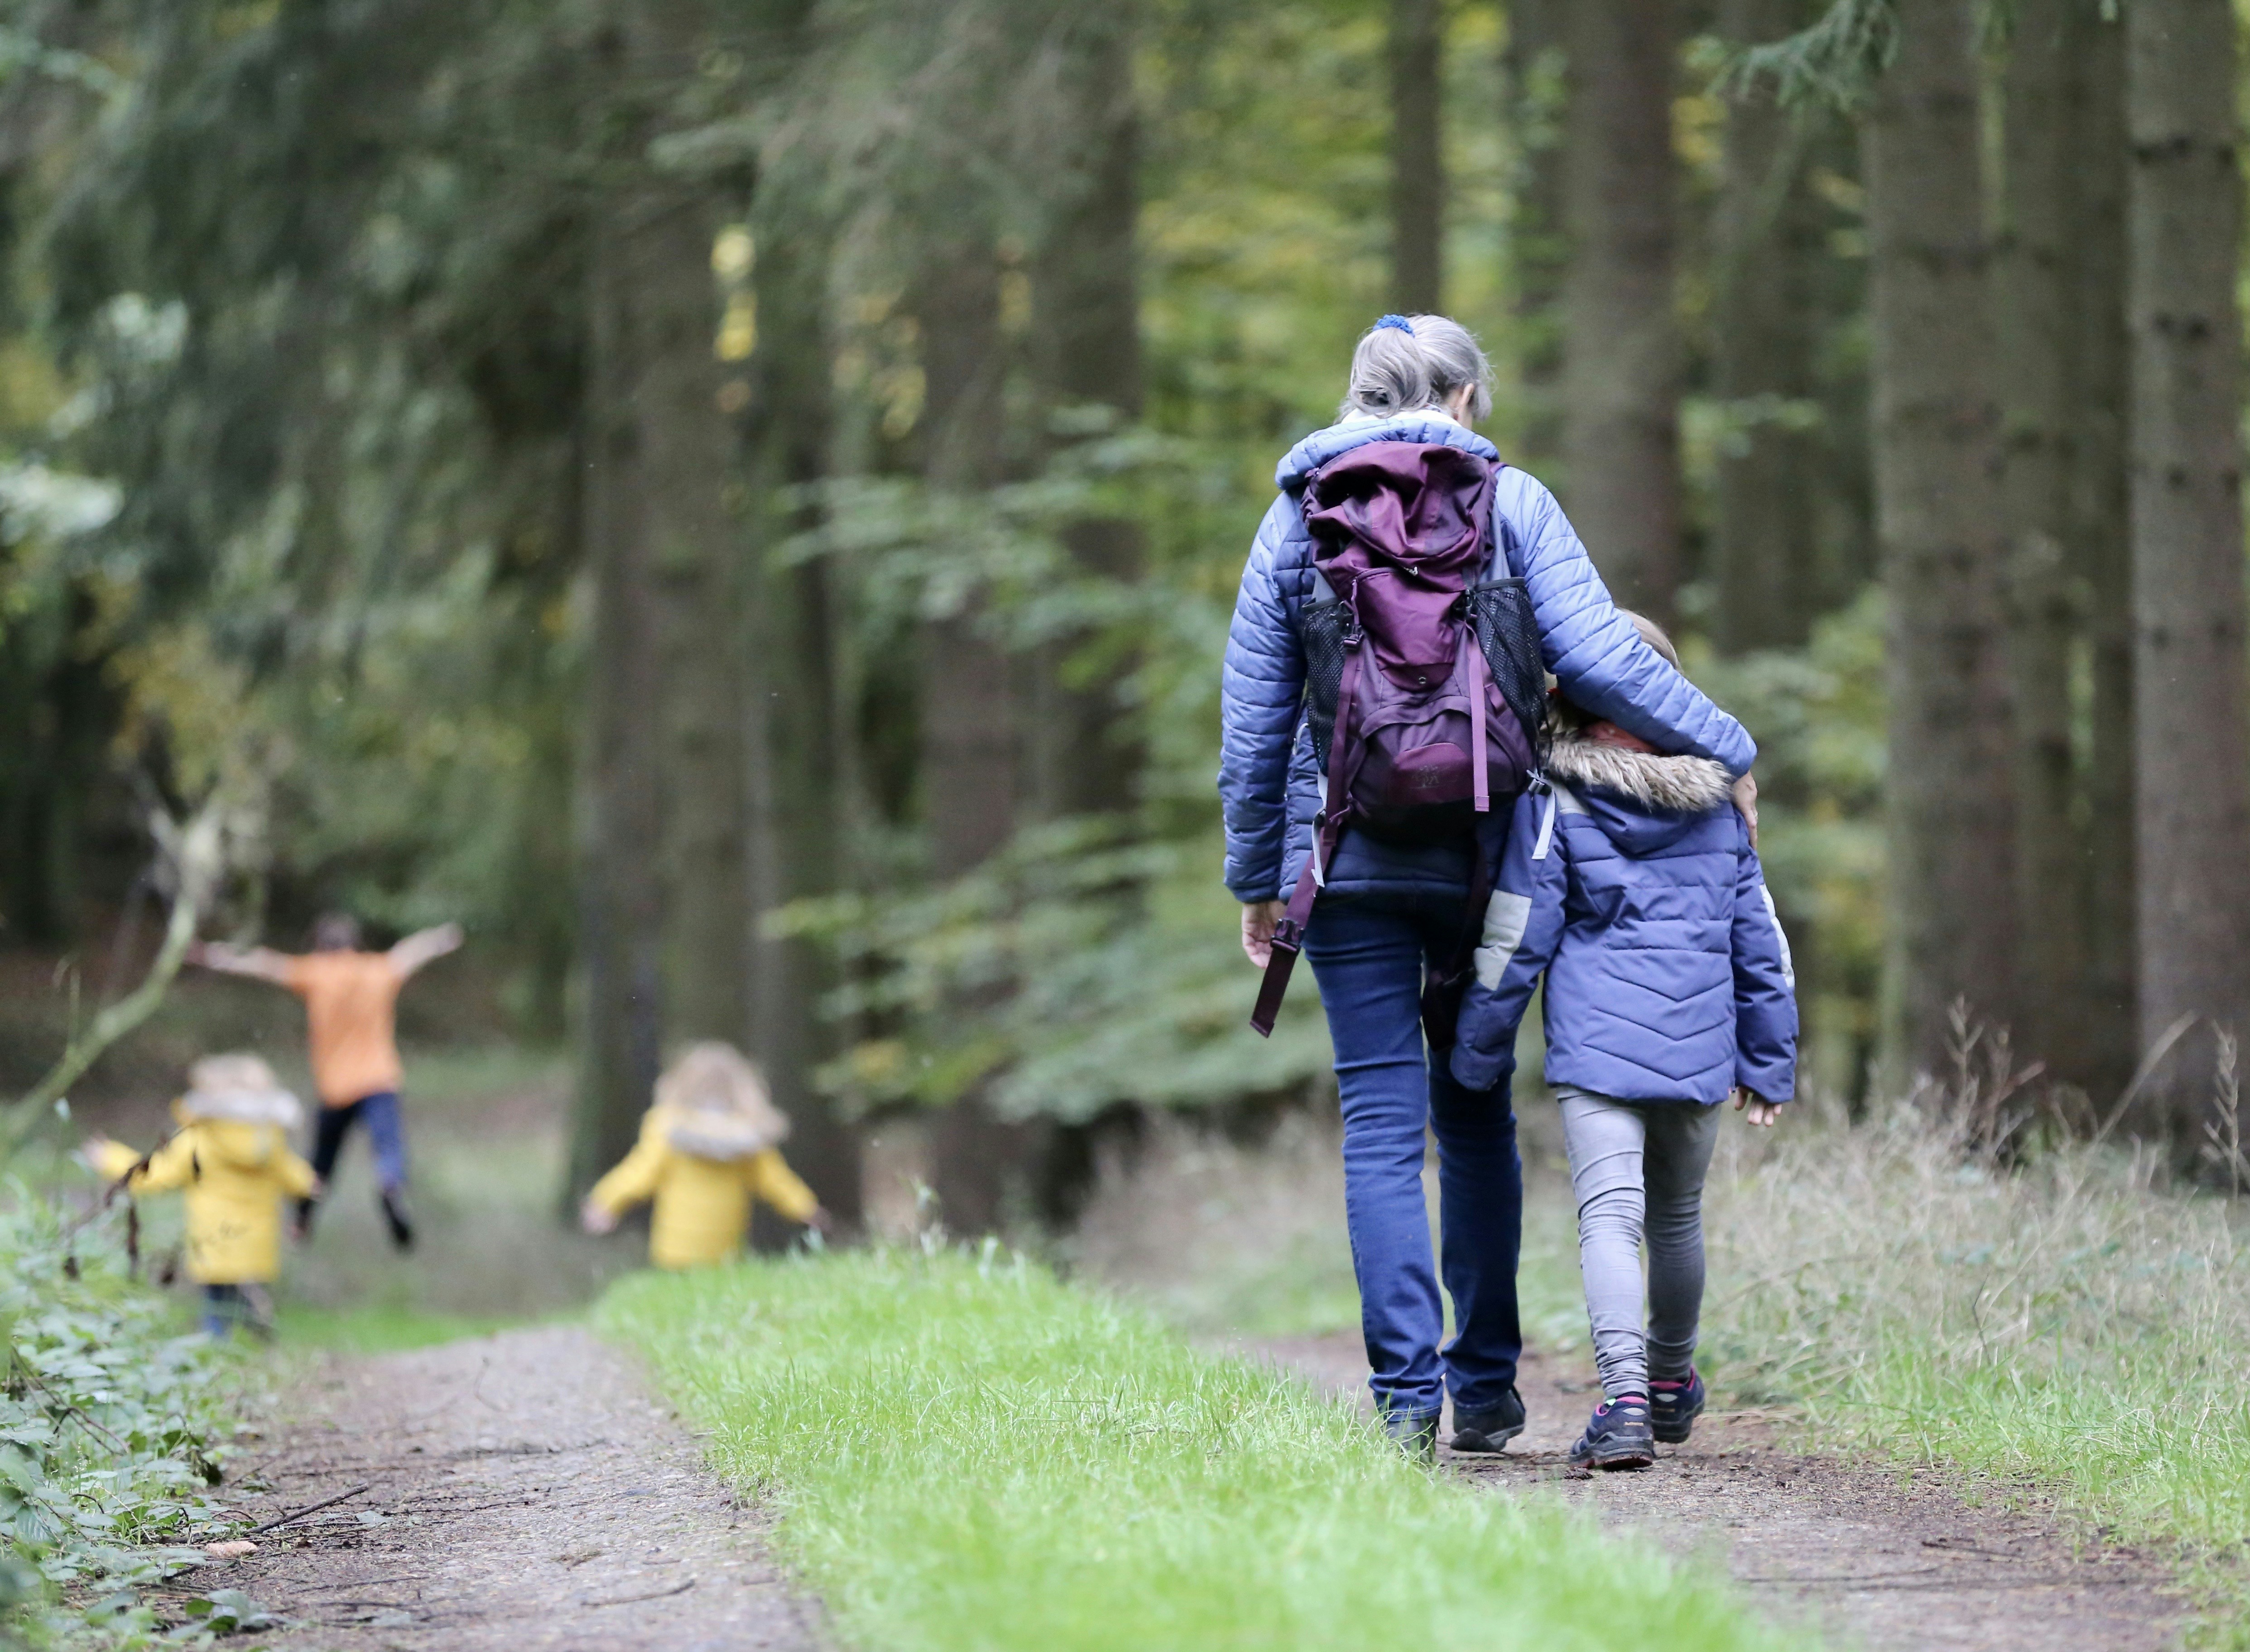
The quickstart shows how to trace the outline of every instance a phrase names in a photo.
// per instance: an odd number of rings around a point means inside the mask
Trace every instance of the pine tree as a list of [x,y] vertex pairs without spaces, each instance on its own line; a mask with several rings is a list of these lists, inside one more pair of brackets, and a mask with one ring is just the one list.
[[[1811,116],[1785,111],[1770,88],[1754,83],[1737,91],[1728,109],[1719,217],[1712,340],[1717,392],[1734,439],[1722,449],[1719,463],[1714,565],[1718,594],[1713,627],[1720,646],[1732,651],[1800,644],[1822,603],[1816,477],[1822,459],[1820,437],[1803,415],[1814,394],[1820,224],[1807,178]],[[1731,45],[1750,45],[1784,37],[1798,24],[1805,8],[1797,0],[1724,0],[1719,18],[1721,33]]]
[[2015,706],[2016,868],[2023,997],[2013,1037],[2021,1056],[2046,1061],[2050,1074],[2078,1083],[2084,1074],[2086,928],[2072,726],[2072,661],[2080,621],[2069,547],[2074,536],[2071,360],[2081,334],[2073,205],[2077,161],[2068,134],[2074,0],[2019,0],[2005,72],[2004,226],[1994,268],[2005,424],[2005,499],[2011,540],[2006,576],[2010,656]]
[[1978,116],[1970,0],[1902,0],[1897,9],[1897,56],[1876,83],[1865,134],[1878,529],[1889,606],[1886,676],[1889,703],[1888,926],[1895,1050],[1912,1070],[1940,1071],[1945,1060],[1949,1009],[1960,998],[1986,1023],[2005,1024],[2013,1017],[2013,845],[2011,717],[2001,582],[2004,559],[1984,214],[1977,166]]
[[1391,0],[1388,61],[1390,80],[1392,242],[1391,304],[1406,314],[1440,313],[1443,280],[1443,224],[1446,192],[1442,143],[1443,72],[1443,7],[1440,0]]
[[1571,247],[1565,297],[1563,503],[1617,599],[1665,623],[1671,619],[1679,581],[1682,510],[1677,423],[1682,357],[1674,309],[1674,169],[1671,124],[1674,21],[1670,0],[1579,0],[1569,9],[1570,100],[1565,157]]
[[1518,351],[1516,367],[1522,422],[1516,446],[1523,464],[1557,485],[1562,444],[1563,293],[1568,259],[1567,201],[1563,161],[1568,89],[1565,0],[1510,0],[1502,65],[1505,116],[1514,148],[1515,167],[1508,237],[1508,277]]
[[2250,720],[2245,705],[2243,526],[2240,504],[2241,321],[2237,305],[2242,186],[2237,160],[2236,23],[2228,0],[2137,0],[2127,9],[2133,538],[2141,1032],[2150,1045],[2182,1016],[2198,1020],[2149,1087],[2143,1118],[2149,1129],[2188,1137],[2209,1091],[2212,1044],[2208,1028],[2242,1029],[2250,1008]]

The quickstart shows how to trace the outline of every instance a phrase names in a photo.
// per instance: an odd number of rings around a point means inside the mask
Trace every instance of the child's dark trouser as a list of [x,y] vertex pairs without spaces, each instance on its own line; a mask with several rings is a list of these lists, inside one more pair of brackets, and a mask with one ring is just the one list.
[[[1701,1212],[1702,1192],[1722,1108],[1692,1102],[1626,1102],[1565,1086],[1557,1091],[1579,1219],[1582,1275],[1599,1377],[1608,1395],[1649,1394],[1649,1379],[1683,1379],[1691,1368],[1705,1278]],[[1644,1336],[1641,1246],[1647,1243],[1646,1331]]]
[[[1449,960],[1462,929],[1463,898],[1436,894],[1320,898],[1305,941],[1330,1029],[1342,1105],[1347,1215],[1373,1393],[1384,1412],[1434,1417],[1449,1389],[1459,1410],[1477,1411],[1501,1403],[1514,1385],[1521,1347],[1515,1277],[1521,1233],[1522,1173],[1508,1091],[1468,1091],[1451,1078],[1446,1053],[1426,1050],[1419,1013],[1425,967]],[[1438,1142],[1443,1282],[1453,1302],[1456,1336],[1440,1353],[1443,1319],[1422,1178],[1426,1132]]]

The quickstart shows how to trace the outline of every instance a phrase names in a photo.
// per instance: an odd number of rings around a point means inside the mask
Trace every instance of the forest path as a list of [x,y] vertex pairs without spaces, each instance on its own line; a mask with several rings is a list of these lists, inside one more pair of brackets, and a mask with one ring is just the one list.
[[[1684,1559],[1722,1559],[1743,1592],[1776,1619],[1819,1624],[1840,1645],[1874,1649],[1970,1648],[2019,1652],[2099,1647],[2109,1652],[2137,1652],[2178,1645],[2183,1603],[2165,1592],[2170,1573],[2154,1556],[2075,1542],[2037,1496],[2018,1485],[1985,1484],[1975,1506],[1959,1487],[1929,1473],[1874,1467],[1777,1448],[1772,1427],[1755,1414],[1707,1414],[1685,1447],[1663,1446],[1653,1469],[1570,1478],[1566,1456],[1596,1399],[1591,1370],[1529,1354],[1519,1379],[1528,1428],[1501,1456],[1439,1452],[1443,1467],[1478,1483],[1540,1488],[1638,1531]],[[1329,1391],[1364,1395],[1368,1369],[1358,1338],[1347,1336],[1264,1340],[1239,1346]]]
[[735,1502],[668,1408],[652,1399],[627,1359],[581,1326],[539,1327],[374,1358],[323,1357],[291,1386],[280,1415],[238,1479],[268,1490],[239,1501],[260,1520],[277,1518],[364,1485],[365,1490],[259,1538],[260,1552],[234,1564],[198,1568],[182,1580],[200,1590],[238,1587],[293,1627],[262,1643],[298,1652],[423,1652],[423,1649],[816,1649],[825,1644],[818,1608],[792,1595],[764,1551],[760,1515]]

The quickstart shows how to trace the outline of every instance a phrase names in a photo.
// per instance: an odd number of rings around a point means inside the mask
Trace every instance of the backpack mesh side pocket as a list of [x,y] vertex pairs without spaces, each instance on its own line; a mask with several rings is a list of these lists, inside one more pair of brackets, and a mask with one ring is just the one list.
[[1547,706],[1544,669],[1536,623],[1526,585],[1522,579],[1506,578],[1480,582],[1467,593],[1467,609],[1490,671],[1505,702],[1515,715],[1527,737],[1536,743],[1544,723]]
[[1322,602],[1317,596],[1301,609],[1301,638],[1306,661],[1307,705],[1316,758],[1322,773],[1327,769],[1346,651],[1344,638],[1349,614],[1344,604],[1332,596]]

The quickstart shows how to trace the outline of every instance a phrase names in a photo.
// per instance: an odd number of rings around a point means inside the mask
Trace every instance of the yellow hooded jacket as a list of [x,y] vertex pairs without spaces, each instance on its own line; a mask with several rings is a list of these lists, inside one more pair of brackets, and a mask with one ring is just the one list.
[[691,1132],[694,1125],[689,1110],[660,1102],[647,1111],[635,1149],[592,1187],[588,1200],[613,1216],[650,1198],[655,1201],[649,1255],[655,1266],[673,1270],[726,1262],[740,1249],[754,1198],[763,1200],[792,1222],[805,1222],[818,1208],[818,1199],[772,1146],[731,1159],[704,1157],[684,1150],[673,1140],[674,1130]]
[[[185,1269],[191,1280],[204,1284],[270,1283],[279,1273],[281,1197],[309,1197],[316,1182],[312,1167],[290,1149],[286,1133],[279,1125],[198,1117],[190,1112],[183,1098],[172,1109],[180,1126],[127,1185],[132,1193],[151,1193],[184,1187],[186,1223]],[[141,1156],[121,1143],[104,1143],[93,1161],[98,1173],[112,1180],[131,1170]]]

